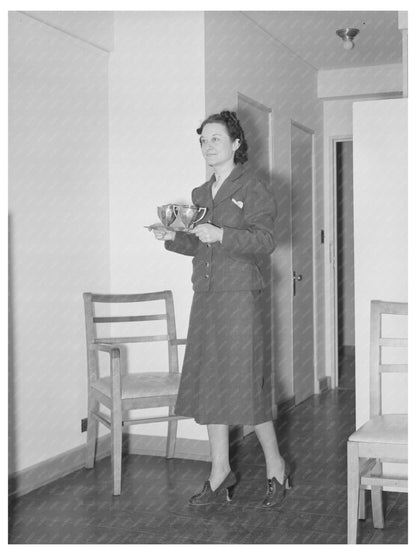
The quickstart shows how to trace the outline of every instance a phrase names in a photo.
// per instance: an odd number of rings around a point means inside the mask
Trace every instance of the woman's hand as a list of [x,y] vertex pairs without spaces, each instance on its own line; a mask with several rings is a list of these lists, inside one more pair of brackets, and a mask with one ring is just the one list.
[[213,225],[209,224],[200,224],[195,227],[191,232],[193,234],[197,236],[201,242],[205,243],[209,243],[222,242],[223,234],[223,229]]
[[173,241],[175,238],[176,232],[174,231],[162,229],[154,229],[153,232],[156,239],[165,241],[169,240]]

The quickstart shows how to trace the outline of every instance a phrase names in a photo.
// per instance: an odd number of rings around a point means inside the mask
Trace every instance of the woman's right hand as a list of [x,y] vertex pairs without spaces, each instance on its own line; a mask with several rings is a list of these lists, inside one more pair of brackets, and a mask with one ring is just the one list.
[[169,241],[167,240],[173,241],[175,238],[176,233],[175,231],[160,229],[154,229],[153,232],[156,239],[158,240]]

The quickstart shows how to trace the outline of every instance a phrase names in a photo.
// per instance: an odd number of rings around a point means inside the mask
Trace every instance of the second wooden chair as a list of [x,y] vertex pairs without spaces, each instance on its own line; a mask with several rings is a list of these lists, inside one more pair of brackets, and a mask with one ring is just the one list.
[[[347,445],[348,463],[348,543],[355,544],[357,535],[357,519],[365,519],[365,491],[370,488],[374,528],[384,528],[382,496],[383,488],[400,492],[407,492],[407,476],[397,470],[408,463],[408,419],[405,406],[399,413],[392,414],[385,410],[383,393],[384,377],[407,373],[407,365],[398,360],[404,355],[392,356],[389,364],[383,361],[383,349],[407,350],[407,339],[402,331],[401,337],[386,337],[382,320],[384,315],[406,317],[408,310],[407,303],[378,301],[374,299],[371,303],[370,345],[370,419],[349,437]],[[387,473],[385,468],[388,463],[399,463],[400,467],[396,467],[395,474],[391,470]],[[394,396],[395,389],[399,393],[401,388],[390,385],[390,397]],[[396,324],[395,329],[401,326]]]

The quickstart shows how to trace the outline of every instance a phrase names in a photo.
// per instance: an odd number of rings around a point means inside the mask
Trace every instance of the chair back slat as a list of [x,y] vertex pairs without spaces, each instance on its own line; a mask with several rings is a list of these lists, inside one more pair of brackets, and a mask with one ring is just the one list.
[[383,337],[379,338],[379,344],[380,346],[399,347],[407,347],[408,343],[407,339],[403,338],[386,338]]
[[94,339],[94,343],[119,344],[130,343],[156,342],[154,341],[169,341],[169,335],[153,335],[151,336],[142,336],[120,337],[100,337]]
[[371,301],[377,306],[377,311],[382,314],[406,315],[408,315],[408,303],[406,302],[386,301],[376,300]]
[[94,323],[107,323],[130,322],[148,321],[157,320],[167,320],[167,314],[155,314],[153,315],[127,316],[118,316],[98,317],[94,317],[93,320]]
[[380,367],[380,372],[383,373],[408,373],[408,365],[406,364],[381,364]]
[[382,351],[383,347],[396,348],[405,348],[408,344],[407,338],[387,337],[382,337],[382,315],[406,316],[408,313],[408,303],[400,302],[390,302],[375,300],[371,300],[371,306],[370,329],[370,417],[382,414],[382,375],[386,374],[401,373],[399,374],[407,373],[407,364],[397,364],[393,363],[385,364],[382,363]]
[[160,300],[165,300],[168,291],[162,291],[158,292],[147,293],[137,294],[91,294],[91,298],[92,302],[109,303],[127,303],[142,302]]

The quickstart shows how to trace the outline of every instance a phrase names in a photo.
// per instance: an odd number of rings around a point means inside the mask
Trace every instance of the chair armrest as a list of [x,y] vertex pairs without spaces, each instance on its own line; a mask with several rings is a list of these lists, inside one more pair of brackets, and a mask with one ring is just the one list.
[[120,357],[121,351],[120,347],[109,344],[99,343],[95,343],[93,344],[89,344],[88,348],[91,350],[97,351],[101,351],[106,352],[115,357]]

